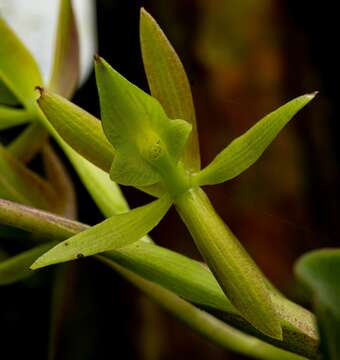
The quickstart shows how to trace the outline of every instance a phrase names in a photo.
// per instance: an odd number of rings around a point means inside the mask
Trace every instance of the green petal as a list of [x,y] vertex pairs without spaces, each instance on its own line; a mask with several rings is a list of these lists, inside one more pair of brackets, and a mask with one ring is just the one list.
[[116,153],[110,172],[110,176],[112,180],[117,182],[123,185],[146,186],[151,185],[156,183],[160,180],[160,176],[152,169],[140,155],[136,151],[136,155],[131,155],[128,148],[127,151],[124,151],[124,145],[121,150]]
[[36,95],[34,91],[35,87],[40,85],[43,83],[38,66],[30,53],[17,36],[6,23],[2,17],[0,17],[0,37],[1,41],[0,52],[0,77],[5,84],[16,97],[25,105],[29,108],[34,107]]
[[296,264],[295,271],[298,277],[305,285],[309,289],[316,313],[321,335],[321,346],[325,354],[327,359],[335,360],[340,358],[340,308],[339,304],[340,294],[340,249],[321,249],[306,254],[301,257]]
[[[181,153],[191,128],[190,124],[186,124],[183,120],[176,120],[174,124],[167,117],[158,101],[131,83],[113,69],[102,59],[98,57],[96,61],[96,75],[101,108],[103,127],[106,135],[115,148],[116,152],[116,157],[113,162],[110,174],[114,180],[121,184],[139,186],[147,186],[157,182],[161,179],[150,164],[158,154],[171,155],[173,147],[177,146],[177,152]],[[180,121],[184,123],[178,131]],[[171,133],[177,133],[176,139]],[[155,154],[156,150],[161,152]]]
[[196,175],[196,182],[201,185],[209,185],[221,183],[236,177],[255,163],[285,125],[291,120],[294,115],[314,98],[316,93],[304,95],[294,99],[263,118],[241,136],[234,140],[222,152],[221,151],[209,165]]
[[54,56],[54,60],[51,77],[49,84],[49,88],[54,92],[67,98],[71,97],[75,90],[79,79],[80,66],[79,53],[79,42],[77,26],[72,5],[70,0],[61,0],[60,5],[57,30]]
[[193,129],[183,154],[183,163],[191,170],[197,172],[200,168],[200,156],[197,130],[194,106],[189,82],[182,64],[178,56],[163,32],[151,15],[142,8],[140,16],[140,38],[143,61],[146,74],[151,92],[154,97],[160,101],[170,119],[183,119],[190,123]]
[[177,161],[178,161],[182,153],[182,150],[187,142],[192,130],[192,126],[188,122],[178,119],[174,120],[171,120],[169,124],[169,130],[165,135],[168,146],[168,150],[171,156]]
[[130,244],[138,240],[144,236],[158,224],[168,210],[171,205],[171,200],[166,196],[163,197],[147,205],[136,208],[124,214],[115,215],[99,224],[61,243],[39,258],[30,268],[35,269],[49,265],[75,259],[80,257],[93,255],[102,252],[119,248]]

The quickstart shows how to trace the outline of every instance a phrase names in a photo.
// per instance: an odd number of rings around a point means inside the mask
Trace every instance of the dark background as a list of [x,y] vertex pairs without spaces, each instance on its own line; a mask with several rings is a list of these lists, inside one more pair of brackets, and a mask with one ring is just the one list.
[[[142,5],[155,17],[180,55],[191,83],[196,107],[203,165],[207,164],[230,140],[239,135],[264,115],[292,98],[307,92],[320,91],[319,96],[288,125],[258,163],[238,178],[227,183],[206,189],[215,207],[256,260],[266,274],[283,292],[296,301],[304,302],[302,291],[293,279],[292,265],[299,255],[313,248],[338,245],[339,180],[338,108],[338,22],[335,2],[325,1],[320,4],[306,1],[274,0],[241,1],[235,0],[189,0],[155,1],[97,0],[99,54],[128,79],[144,89],[148,90],[141,59],[138,34],[139,10]],[[60,326],[56,359],[141,359],[145,360],[188,359],[243,359],[205,341],[162,311],[116,274],[93,260],[85,259],[71,264]],[[11,359],[28,358],[47,359],[53,272],[50,268],[25,282],[0,289],[1,319],[1,352]],[[171,211],[152,235],[158,243],[199,259],[190,237],[175,212]],[[103,219],[101,215],[71,169],[77,188],[80,220],[93,225]],[[73,101],[99,117],[98,99],[93,74],[77,93]],[[132,207],[147,202],[149,198],[136,190],[123,188]]]

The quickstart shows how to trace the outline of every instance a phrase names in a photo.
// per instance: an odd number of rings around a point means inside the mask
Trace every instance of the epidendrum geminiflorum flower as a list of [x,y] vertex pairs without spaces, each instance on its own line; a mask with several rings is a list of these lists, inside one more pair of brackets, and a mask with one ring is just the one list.
[[[45,253],[46,245],[29,255],[34,258],[42,254],[32,265],[33,269],[82,257],[103,253],[107,260],[117,257],[117,250],[129,249],[128,245],[136,243],[135,250],[143,246],[151,252],[155,247],[145,235],[159,223],[170,207],[174,205],[190,232],[198,248],[226,296],[222,300],[228,304],[228,298],[242,316],[259,331],[274,339],[282,339],[282,331],[290,331],[276,308],[277,297],[273,295],[272,287],[231,231],[217,214],[200,186],[220,183],[236,177],[255,162],[290,119],[314,97],[315,93],[301,96],[289,102],[262,119],[218,154],[210,164],[201,170],[195,112],[190,87],[181,62],[162,31],[152,17],[142,8],[140,27],[141,44],[143,60],[152,96],[146,93],[128,81],[99,56],[94,59],[100,101],[102,122],[61,96],[70,97],[75,87],[77,75],[70,84],[64,81],[66,71],[76,70],[77,59],[69,51],[77,45],[68,43],[66,36],[60,43],[59,53],[71,57],[72,61],[61,61],[55,69],[50,83],[44,86],[36,64],[6,24],[0,21],[0,31],[7,43],[2,49],[16,48],[17,59],[0,54],[0,78],[24,105],[25,118],[36,118],[38,125],[47,128],[65,152],[104,212],[110,218],[95,226],[89,228],[72,224],[77,230],[70,233],[75,235],[60,243]],[[115,183],[136,187],[158,198],[154,202],[129,211]],[[25,60],[25,71],[29,76],[11,72],[13,61],[23,68],[21,59]],[[207,269],[195,264],[194,268],[204,283],[209,273]],[[74,32],[74,21],[67,15],[62,25]],[[188,270],[192,261],[181,256],[179,264]],[[175,259],[167,249],[163,249],[165,262]],[[70,11],[70,1],[62,0],[62,10]],[[34,89],[37,85],[40,93],[37,107]],[[47,199],[40,199],[41,207],[49,209]]]
[[[111,163],[105,165],[104,170],[109,171],[111,179],[120,184],[135,186],[159,196],[154,202],[121,215],[114,216],[60,244],[42,256],[32,265],[33,269],[118,248],[138,240],[156,226],[173,203],[189,229],[198,248],[225,293],[240,312],[252,325],[267,335],[278,339],[282,338],[281,324],[272,302],[268,283],[256,265],[230,230],[215,212],[201,186],[220,183],[238,176],[257,160],[287,122],[314,97],[314,93],[298,97],[266,116],[228,146],[203,170],[191,164],[199,164],[198,140],[194,116],[190,116],[190,123],[181,109],[175,114],[162,106],[161,99],[168,96],[180,98],[182,94],[165,94],[160,88],[167,79],[156,82],[155,78],[162,77],[166,63],[166,52],[173,49],[164,50],[164,42],[157,48],[153,47],[155,37],[165,37],[151,16],[142,9],[141,16],[141,44],[143,57],[151,88],[156,94],[154,98],[128,81],[99,56],[94,59],[104,134],[100,134],[102,141],[92,141],[88,128],[79,134],[80,118],[84,124],[90,116],[66,100],[50,92],[42,90],[38,102],[41,109],[51,123],[70,145],[79,150],[80,142],[88,141],[87,157],[97,142],[107,143],[106,137],[112,145],[114,152]],[[157,54],[165,55],[159,68],[150,70],[150,63]],[[185,97],[189,112],[191,95],[186,77],[178,80],[185,84]],[[94,160],[99,166],[102,160]]]

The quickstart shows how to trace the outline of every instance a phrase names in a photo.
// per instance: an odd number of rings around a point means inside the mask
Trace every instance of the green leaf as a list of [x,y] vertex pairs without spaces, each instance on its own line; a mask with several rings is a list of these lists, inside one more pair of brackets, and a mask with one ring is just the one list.
[[211,185],[221,183],[236,177],[255,163],[281,130],[297,112],[307,104],[315,97],[316,93],[312,93],[301,96],[292,100],[266,116],[258,122],[245,133],[231,142],[223,151],[219,153],[209,165],[196,175],[196,183],[200,185]]
[[99,224],[61,243],[39,258],[30,268],[35,269],[57,263],[75,259],[80,257],[93,255],[102,252],[119,248],[130,244],[138,240],[144,236],[156,226],[166,213],[171,205],[171,201],[167,195],[149,204],[134,209],[124,214],[115,215]]
[[3,82],[0,76],[0,104],[3,105],[11,106],[15,106],[19,105],[19,101],[18,100],[15,96],[8,88]]
[[[158,101],[131,83],[113,69],[102,59],[97,56],[95,69],[100,101],[104,132],[115,148],[116,152],[110,174],[112,179],[120,184],[138,186],[147,186],[157,183],[161,179],[159,173],[152,164],[161,157],[172,155],[171,150],[175,145],[168,142],[174,139],[171,133],[176,133],[180,139],[176,139],[177,153],[181,153],[191,130],[190,124],[182,120],[170,121]],[[173,158],[176,164],[179,159]]]
[[69,0],[61,0],[60,5],[56,38],[53,67],[50,81],[48,87],[54,92],[67,98],[71,97],[75,90],[78,83],[80,74],[79,45],[79,41],[76,21],[71,1]]
[[14,256],[4,261],[0,262],[0,286],[7,285],[23,280],[28,277],[35,273],[29,268],[34,260],[56,244],[55,242],[49,243],[37,246],[31,249]]
[[340,285],[339,281],[340,277],[340,249],[321,249],[306,254],[301,257],[296,264],[295,268],[295,272],[300,281],[308,288],[315,308],[321,335],[321,344],[323,349],[327,355],[326,359],[335,360],[340,358]]
[[183,156],[184,164],[192,171],[197,172],[200,168],[200,157],[198,137],[194,106],[189,82],[182,64],[178,56],[172,46],[159,26],[149,13],[142,8],[140,15],[140,38],[143,62],[151,93],[161,103],[169,118],[174,119],[183,119],[189,122],[192,126],[192,131],[188,140]]
[[60,96],[41,88],[41,95],[38,100],[38,104],[50,123],[51,123],[61,137],[72,147],[83,156],[96,165],[105,171],[109,171],[114,155],[114,150],[112,146],[107,140],[102,129],[101,122],[96,118],[84,110]]
[[47,182],[27,168],[26,166],[12,156],[5,148],[0,145],[0,197],[10,200],[16,201],[20,203],[43,209],[54,209],[57,196],[52,187]]
[[15,126],[24,124],[32,120],[32,118],[25,109],[18,109],[2,105],[0,105],[0,130],[2,130]]
[[6,23],[2,17],[0,17],[0,37],[1,41],[0,52],[0,77],[4,83],[8,88],[21,102],[23,104],[30,109],[34,107],[36,95],[34,91],[35,87],[40,85],[43,83],[38,66],[30,53],[17,36]]

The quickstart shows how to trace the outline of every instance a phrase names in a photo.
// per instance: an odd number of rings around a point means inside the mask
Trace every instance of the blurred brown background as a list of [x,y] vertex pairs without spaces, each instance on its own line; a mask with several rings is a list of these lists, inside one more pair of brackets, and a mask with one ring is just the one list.
[[[169,1],[97,0],[99,53],[120,72],[130,80],[147,90],[138,41],[139,8],[143,6],[155,17],[180,55],[190,79],[197,113],[202,158],[204,166],[235,137],[241,134],[264,115],[292,98],[304,93],[320,90],[319,96],[288,125],[257,164],[236,179],[218,186],[206,188],[216,209],[253,256],[266,274],[283,292],[296,301],[304,301],[301,290],[294,281],[292,266],[297,257],[307,250],[340,244],[337,234],[339,207],[338,165],[339,144],[337,140],[338,116],[337,104],[339,83],[335,5],[328,0],[315,5],[305,0],[176,0]],[[60,343],[60,359],[130,359],[153,360],[184,359],[243,359],[205,341],[167,315],[118,276],[94,261],[85,259],[81,261],[70,282],[70,293]],[[26,347],[40,359],[44,359],[48,322],[47,314],[49,293],[38,293],[30,283],[9,288],[8,297],[20,297],[24,290],[28,293],[27,304],[23,306],[19,300],[11,304],[17,339],[29,331],[29,323],[35,322],[41,340],[40,345],[26,337]],[[190,237],[175,212],[171,211],[152,235],[158,243],[199,259]],[[77,94],[74,101],[99,117],[98,102],[93,75]],[[78,197],[81,201],[80,220],[92,224],[103,219],[74,175],[78,188]],[[150,198],[132,189],[124,189],[132,207],[144,203]],[[43,313],[37,318],[38,308]]]

